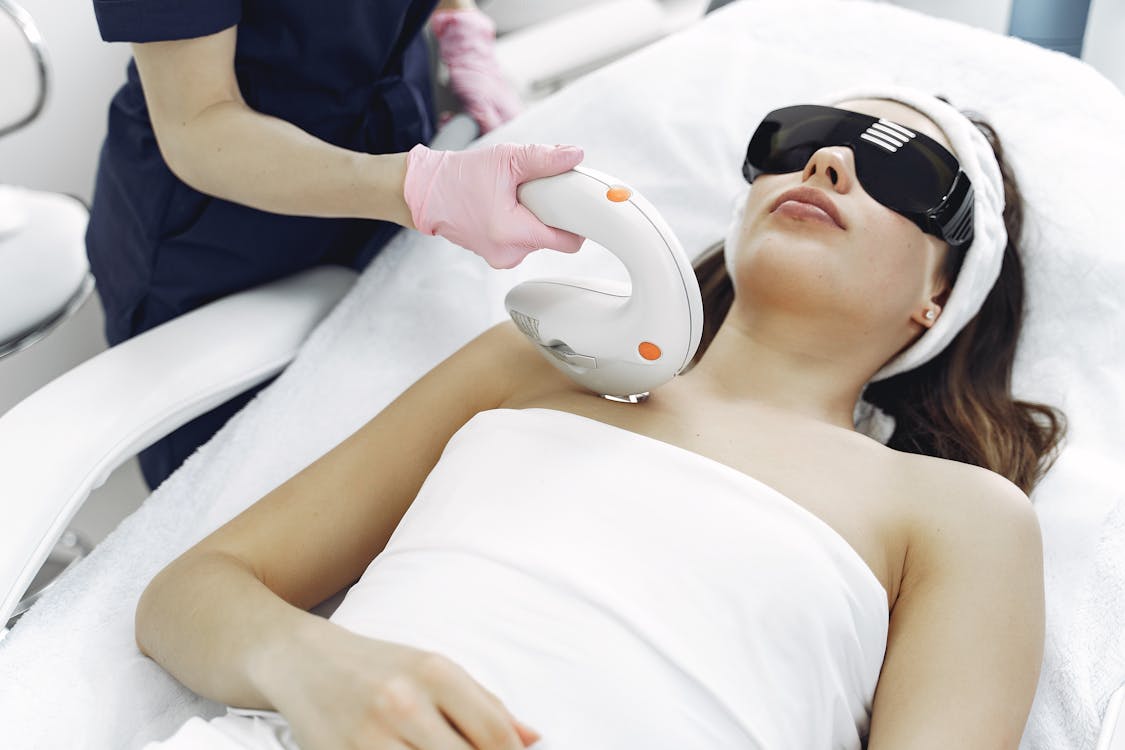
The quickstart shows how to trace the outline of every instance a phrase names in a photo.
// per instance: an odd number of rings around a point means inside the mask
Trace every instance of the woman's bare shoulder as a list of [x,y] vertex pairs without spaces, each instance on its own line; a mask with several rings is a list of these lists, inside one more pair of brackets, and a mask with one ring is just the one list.
[[909,493],[910,543],[913,549],[925,552],[936,560],[951,555],[976,556],[981,544],[1003,546],[1013,538],[1027,539],[1039,533],[1037,517],[1028,496],[1017,486],[1002,475],[979,466],[941,458],[903,453],[897,460],[899,468],[896,474],[901,486],[911,488]]
[[918,498],[926,500],[928,506],[963,508],[962,503],[978,504],[987,503],[1003,507],[1017,506],[1030,509],[1030,500],[1021,489],[1001,474],[977,465],[933,456],[896,452],[903,476],[919,489]]

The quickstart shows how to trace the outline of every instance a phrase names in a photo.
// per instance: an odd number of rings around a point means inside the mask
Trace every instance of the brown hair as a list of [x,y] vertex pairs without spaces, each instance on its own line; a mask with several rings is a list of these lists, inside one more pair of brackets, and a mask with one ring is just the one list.
[[[896,419],[896,427],[887,445],[897,450],[940,457],[984,467],[1009,479],[1028,494],[1054,462],[1066,428],[1064,415],[1052,406],[1013,399],[1011,392],[1011,376],[1024,310],[1024,273],[1017,246],[1023,226],[1023,199],[997,133],[986,121],[963,112],[987,138],[1000,165],[1005,195],[1004,221],[1008,236],[999,278],[987,296],[980,311],[939,355],[917,368],[866,386],[863,397]],[[705,311],[702,340],[692,365],[700,360],[726,316],[735,296],[725,265],[722,240],[706,250],[695,263]],[[951,284],[956,280],[964,253],[949,251],[944,271]]]

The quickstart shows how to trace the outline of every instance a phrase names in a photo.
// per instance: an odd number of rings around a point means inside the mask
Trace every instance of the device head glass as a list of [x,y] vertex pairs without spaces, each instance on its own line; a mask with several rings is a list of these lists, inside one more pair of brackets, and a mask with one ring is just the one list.
[[936,140],[890,120],[852,111],[820,105],[795,105],[772,111],[764,117],[749,142],[743,166],[743,175],[750,184],[761,173],[780,174],[803,170],[814,153],[824,146],[849,146],[853,152],[857,176],[865,191],[880,203],[909,219],[923,231],[941,238],[955,248],[967,248],[973,240],[973,186],[955,156]]

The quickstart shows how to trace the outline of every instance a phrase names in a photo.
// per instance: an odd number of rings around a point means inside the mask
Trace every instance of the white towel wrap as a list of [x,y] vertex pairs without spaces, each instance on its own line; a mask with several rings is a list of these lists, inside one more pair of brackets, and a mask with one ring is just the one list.
[[[683,750],[781,750],[791,748],[859,749],[868,727],[889,631],[888,594],[862,556],[827,522],[768,485],[723,463],[669,443],[572,413],[543,408],[489,410],[475,415],[452,438],[386,546],[346,596],[330,620],[358,634],[444,654],[502,700],[511,713],[543,734],[532,750]],[[295,750],[285,718],[275,715],[193,720],[159,750],[206,747]]]
[[686,449],[568,412],[535,408],[482,411],[454,436],[391,540],[331,618],[338,624],[366,635],[446,653],[502,698],[514,714],[544,734],[544,750],[639,748],[858,748],[866,730],[889,631],[887,593],[863,559],[831,526],[792,500],[742,472]]

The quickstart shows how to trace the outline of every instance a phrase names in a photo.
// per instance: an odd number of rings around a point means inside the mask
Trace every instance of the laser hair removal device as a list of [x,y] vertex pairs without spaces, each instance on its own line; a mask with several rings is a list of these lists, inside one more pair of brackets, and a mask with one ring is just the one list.
[[623,262],[632,284],[600,279],[566,277],[529,280],[514,286],[505,297],[505,307],[517,326],[557,368],[586,388],[608,398],[635,403],[688,367],[699,345],[703,326],[703,307],[696,274],[677,237],[653,205],[626,184],[606,174],[579,165],[566,173],[525,182],[517,188],[517,200],[545,224],[579,234],[605,247]]

